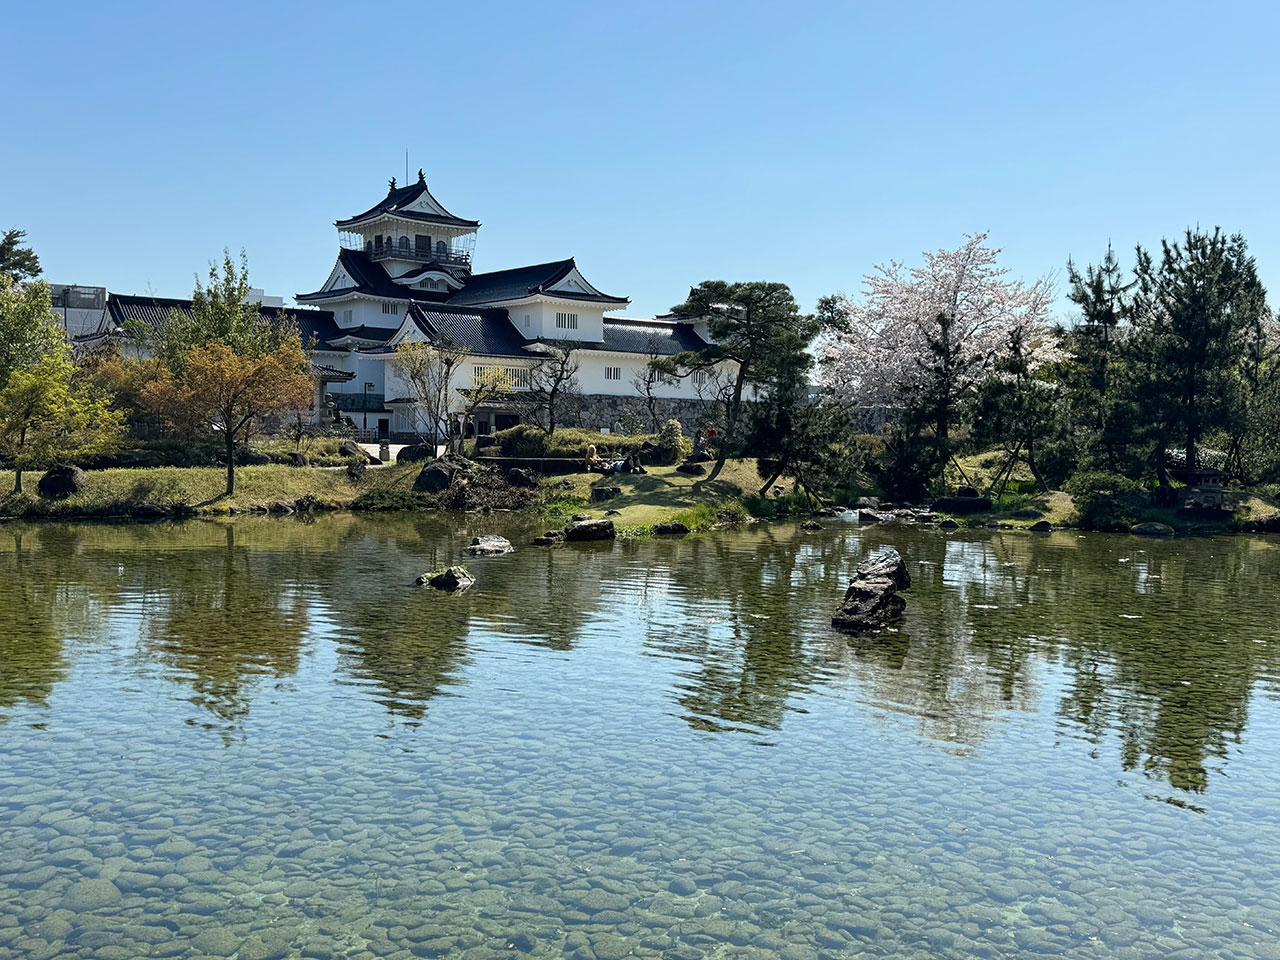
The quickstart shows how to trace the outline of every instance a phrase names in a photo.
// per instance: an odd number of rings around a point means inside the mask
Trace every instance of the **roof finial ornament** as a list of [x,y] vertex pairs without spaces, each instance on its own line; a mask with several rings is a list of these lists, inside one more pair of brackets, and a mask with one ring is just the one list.
[[389,181],[389,193],[394,192],[397,187],[397,183],[396,178],[392,177]]
[[424,172],[421,167],[418,172],[418,184],[424,186],[426,185],[426,182]]

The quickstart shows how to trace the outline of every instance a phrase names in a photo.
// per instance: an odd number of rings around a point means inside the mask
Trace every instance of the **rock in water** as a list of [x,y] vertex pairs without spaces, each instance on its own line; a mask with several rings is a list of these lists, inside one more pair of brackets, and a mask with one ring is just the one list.
[[1042,519],[1031,525],[1030,531],[1039,533],[1042,532],[1053,532],[1053,525],[1048,521]]
[[957,495],[941,497],[933,502],[931,509],[936,512],[956,514],[967,514],[992,511],[993,504],[989,497],[978,496],[970,497]]
[[1165,524],[1156,522],[1146,522],[1135,525],[1131,530],[1134,535],[1163,537],[1173,536],[1175,532],[1173,528]]
[[898,590],[910,589],[911,580],[904,561],[896,549],[889,548],[883,552],[859,563],[855,570],[854,579],[890,579]]
[[804,521],[800,524],[800,528],[807,531],[819,531],[823,529],[822,524],[815,520],[810,519]]
[[564,530],[566,541],[571,542],[610,540],[615,539],[616,533],[613,521],[606,519],[588,519],[569,523]]
[[474,577],[470,575],[466,568],[461,566],[452,566],[439,571],[424,574],[417,579],[416,583],[420,586],[424,585],[450,592],[457,592],[467,589],[476,582]]
[[658,523],[653,526],[652,530],[655,535],[684,535],[690,533],[690,528],[682,522],[677,520],[671,520]]
[[46,499],[61,499],[79,493],[83,488],[87,478],[85,471],[75,465],[63,465],[50,468],[37,483],[37,490],[40,496]]
[[498,556],[514,552],[514,547],[506,538],[498,536],[480,536],[474,538],[469,546],[465,547],[463,551],[466,555],[473,557],[490,556]]
[[859,564],[842,603],[831,619],[834,627],[850,631],[865,631],[881,628],[900,616],[905,608],[905,601],[897,591],[910,588],[910,578],[904,562],[896,550],[891,549]]

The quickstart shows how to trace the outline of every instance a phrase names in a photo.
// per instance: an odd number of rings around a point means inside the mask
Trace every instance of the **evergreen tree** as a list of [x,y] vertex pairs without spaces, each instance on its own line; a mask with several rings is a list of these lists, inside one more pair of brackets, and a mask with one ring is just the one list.
[[27,232],[13,228],[0,232],[0,275],[5,275],[15,282],[21,282],[39,277],[41,269],[38,257],[33,250],[23,244]]
[[1166,450],[1179,441],[1184,445],[1186,467],[1190,471],[1199,466],[1199,446],[1206,433],[1226,426],[1241,413],[1240,366],[1246,351],[1247,333],[1265,312],[1265,293],[1242,235],[1226,236],[1217,228],[1210,234],[1188,229],[1181,243],[1162,242],[1160,262],[1139,245],[1135,270],[1137,284],[1132,306],[1134,333],[1132,354],[1137,375],[1135,398],[1155,467],[1163,482]]
[[1069,416],[1082,466],[1116,471],[1131,425],[1121,381],[1124,325],[1127,318],[1130,295],[1136,281],[1127,281],[1109,244],[1101,266],[1089,265],[1083,274],[1068,260],[1069,299],[1080,309],[1079,321],[1059,335],[1066,357],[1061,365],[1062,379],[1067,390]]

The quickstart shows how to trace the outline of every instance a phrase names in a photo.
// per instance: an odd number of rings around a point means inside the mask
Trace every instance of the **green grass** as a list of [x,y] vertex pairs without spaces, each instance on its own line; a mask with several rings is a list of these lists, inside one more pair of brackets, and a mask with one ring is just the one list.
[[[238,467],[236,495],[228,499],[222,496],[225,486],[225,470],[221,467],[170,467],[96,470],[88,472],[84,491],[61,501],[46,501],[35,495],[40,472],[24,472],[24,493],[0,495],[0,516],[77,517],[126,514],[134,505],[145,504],[171,507],[180,503],[207,513],[226,513],[233,507],[244,510],[261,509],[281,501],[310,497],[332,507],[346,507],[363,492],[410,485],[417,472],[413,465],[373,468],[358,482],[352,482],[343,469],[296,468],[277,465]],[[0,470],[0,490],[12,491],[13,472]]]

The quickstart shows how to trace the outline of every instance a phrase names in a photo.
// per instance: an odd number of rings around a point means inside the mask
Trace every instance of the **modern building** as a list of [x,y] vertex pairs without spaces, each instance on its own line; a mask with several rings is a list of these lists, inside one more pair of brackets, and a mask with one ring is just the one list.
[[[574,418],[583,426],[608,429],[629,411],[643,411],[643,400],[634,382],[654,354],[668,356],[708,345],[706,322],[670,318],[636,319],[613,315],[630,302],[624,297],[606,294],[586,279],[573,258],[490,272],[474,272],[475,240],[481,223],[453,215],[432,195],[420,170],[415,184],[399,188],[393,179],[386,196],[361,214],[336,222],[340,246],[334,267],[318,290],[295,295],[301,308],[287,311],[297,318],[303,338],[311,343],[318,380],[317,417],[328,394],[340,415],[379,437],[407,436],[416,428],[409,408],[415,398],[389,362],[405,340],[465,346],[468,356],[451,383],[456,390],[469,390],[483,372],[496,366],[505,370],[514,389],[510,397],[479,409],[464,430],[483,434],[518,422],[528,409],[518,396],[530,389],[534,367],[545,360],[549,344],[571,345],[583,401]],[[171,309],[190,309],[189,301],[111,294],[99,336],[117,335],[131,323],[161,323]],[[676,417],[690,430],[710,404],[707,377],[695,375],[655,385],[660,418]],[[262,305],[264,317],[285,308],[278,302]]]

